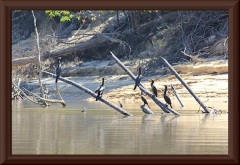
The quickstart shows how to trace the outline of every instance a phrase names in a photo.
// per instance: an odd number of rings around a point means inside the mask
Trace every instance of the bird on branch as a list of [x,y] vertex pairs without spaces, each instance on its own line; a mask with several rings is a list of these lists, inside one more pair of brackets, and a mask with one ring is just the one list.
[[165,84],[164,87],[165,85],[164,96],[164,100],[165,100],[167,104],[169,104],[172,109],[172,105],[171,100],[166,94],[167,90],[167,86]]
[[61,57],[59,57],[58,60],[58,62],[56,70],[56,78],[55,83],[57,83],[60,76],[61,70],[61,65],[60,60],[61,62]]
[[138,70],[138,75],[135,80],[135,84],[134,89],[135,90],[138,85],[139,87],[140,80],[141,82],[142,77],[141,72],[142,74],[141,67],[139,67]]
[[104,78],[102,78],[102,83],[99,88],[98,87],[95,91],[95,93],[97,93],[96,101],[100,98],[98,97],[102,97],[103,92],[105,88],[104,85]]
[[151,88],[153,93],[157,98],[157,89],[154,84],[154,80],[152,80],[151,84]]

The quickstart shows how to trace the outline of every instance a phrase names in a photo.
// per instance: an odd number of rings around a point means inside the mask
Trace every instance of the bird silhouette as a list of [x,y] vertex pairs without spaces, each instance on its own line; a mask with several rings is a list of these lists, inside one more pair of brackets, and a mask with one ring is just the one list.
[[61,70],[61,65],[60,60],[61,62],[61,57],[59,57],[58,60],[58,62],[56,70],[56,76],[55,83],[57,83],[60,76]]
[[152,80],[151,84],[151,88],[153,93],[157,98],[157,90],[154,84],[154,80]]
[[96,101],[101,97],[102,97],[103,92],[105,88],[104,85],[104,78],[102,78],[102,83],[99,88],[98,87],[95,91],[95,93],[97,93]]
[[142,70],[141,72],[141,67],[139,67],[138,70],[138,75],[135,80],[135,84],[134,89],[135,90],[138,85],[139,87],[139,84],[141,80],[142,76],[141,74]]
[[142,90],[141,93],[141,98],[144,104],[145,107],[145,103],[150,109],[150,106],[149,106],[147,101],[145,97],[142,95]]
[[165,84],[164,87],[165,85],[164,96],[164,100],[165,100],[167,104],[169,104],[172,109],[172,105],[171,100],[166,94],[167,90],[167,86]]

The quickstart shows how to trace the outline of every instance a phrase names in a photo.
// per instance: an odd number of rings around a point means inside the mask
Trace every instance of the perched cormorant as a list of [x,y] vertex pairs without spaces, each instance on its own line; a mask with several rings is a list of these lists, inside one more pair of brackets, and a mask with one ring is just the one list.
[[150,106],[149,106],[147,101],[145,97],[142,95],[142,90],[141,93],[141,98],[144,104],[145,107],[145,103],[150,109]]
[[164,87],[165,85],[164,96],[164,100],[165,100],[167,104],[169,104],[172,109],[171,100],[166,94],[167,90],[167,86],[165,84]]
[[157,97],[157,90],[155,86],[154,85],[154,80],[152,80],[151,85],[152,92],[153,92],[156,97]]
[[142,77],[141,72],[141,67],[139,67],[138,70],[138,76],[136,77],[134,89],[135,90],[138,85],[139,87],[139,84],[141,80]]
[[96,101],[100,98],[98,97],[102,97],[103,92],[105,88],[104,85],[104,78],[102,78],[102,83],[99,88],[95,90],[95,93],[97,93]]
[[55,82],[56,84],[60,76],[61,70],[61,62],[60,64],[61,57],[59,57],[58,60],[58,64],[56,70],[56,78]]

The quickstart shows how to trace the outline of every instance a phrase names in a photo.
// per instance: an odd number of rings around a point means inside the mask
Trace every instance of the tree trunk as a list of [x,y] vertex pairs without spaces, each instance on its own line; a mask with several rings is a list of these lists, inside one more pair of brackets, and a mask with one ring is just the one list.
[[207,108],[194,93],[188,86],[185,82],[180,76],[174,69],[167,61],[165,58],[161,57],[160,57],[166,65],[170,70],[178,79],[184,86],[195,99],[202,107],[204,109],[205,113],[209,113],[209,110]]
[[174,94],[177,98],[182,107],[184,107],[184,105],[181,100],[177,92],[174,88],[172,84],[171,85],[171,89],[172,89]]
[[[97,94],[96,94],[91,90],[85,87],[70,80],[68,80],[60,76],[59,79],[60,80],[64,82],[72,85],[76,87],[95,98],[97,97]],[[132,116],[133,115],[127,112],[121,108],[115,105],[101,97],[97,99],[99,100],[97,101],[100,101],[113,108],[124,115],[128,116]],[[56,78],[56,75],[52,73],[45,71],[42,72],[45,73],[55,78]]]
[[[49,58],[52,58],[61,56],[65,56],[77,51],[88,49],[95,47],[97,47],[110,40],[110,38],[113,43],[113,41],[117,42],[119,40],[113,40],[113,38],[100,34],[99,37],[90,40],[85,42],[82,42],[73,46],[64,49],[58,50],[57,50],[50,52],[46,52],[41,56],[41,60],[45,60]],[[12,60],[12,66],[17,66],[24,65],[30,63],[37,63],[38,61],[38,57],[34,56],[30,56],[32,57],[20,58]]]
[[[44,95],[44,92],[41,80],[42,74],[41,59],[40,49],[39,40],[39,36],[36,23],[36,18],[32,9],[32,13],[34,20],[34,25],[35,29],[36,37],[38,52],[38,77],[40,88],[41,97],[45,96]],[[44,100],[44,104],[47,105],[47,104]]]
[[[175,115],[180,115],[180,114],[171,108],[167,106],[163,103],[161,102],[159,98],[158,98],[153,94],[146,88],[145,88],[141,82],[140,82],[139,86],[140,90],[147,94],[164,112],[168,113],[170,112],[174,114]],[[112,56],[116,61],[121,68],[135,81],[136,77],[136,76],[133,75],[129,69],[125,67],[123,63],[111,52],[109,52],[113,55]]]

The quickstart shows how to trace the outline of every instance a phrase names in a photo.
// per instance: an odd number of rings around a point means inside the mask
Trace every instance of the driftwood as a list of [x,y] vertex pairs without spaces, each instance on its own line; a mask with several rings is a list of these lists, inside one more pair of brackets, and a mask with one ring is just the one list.
[[[168,113],[170,112],[174,114],[175,115],[181,115],[178,112],[167,106],[158,98],[153,94],[146,88],[144,86],[140,81],[139,85],[139,89],[148,95],[164,112]],[[136,77],[137,76],[134,76],[130,70],[126,67],[124,65],[111,51],[110,52],[112,56],[116,61],[121,68],[135,81]]]
[[167,61],[165,58],[161,57],[160,57],[169,69],[178,79],[184,86],[195,99],[201,106],[204,110],[206,112],[204,113],[209,113],[209,110],[207,108],[194,93],[188,86],[185,82],[180,76],[174,69]]
[[154,114],[149,108],[144,105],[141,105],[140,107],[145,114]]
[[20,89],[17,85],[17,83],[16,85],[13,81],[12,83],[15,88],[17,88],[17,90],[21,92],[26,98],[34,103],[39,104],[38,102],[34,100],[27,96],[27,94]]
[[[70,80],[68,80],[60,76],[59,79],[60,80],[71,85],[73,85],[73,86],[78,88],[88,94],[95,98],[97,97],[97,94],[96,94],[91,90],[85,87]],[[98,101],[100,101],[111,107],[124,115],[128,116],[132,116],[133,115],[127,112],[121,108],[115,105],[101,97],[100,98],[99,96]],[[51,76],[55,78],[57,76],[54,74],[46,71],[42,71],[42,72]]]
[[[51,58],[61,56],[65,56],[74,52],[82,50],[89,49],[93,47],[95,47],[104,43],[107,41],[116,42],[120,42],[120,40],[117,40],[112,38],[108,36],[103,34],[103,35],[98,34],[98,37],[85,42],[82,42],[70,47],[64,49],[52,51],[53,52],[46,52],[41,56],[41,60],[45,60]],[[30,63],[37,63],[38,61],[38,57],[34,56],[32,56],[30,57],[20,58],[12,60],[12,66],[17,66],[24,65]]]
[[[41,97],[36,94],[33,93],[25,89],[26,91],[30,93],[34,96],[43,101],[47,102],[56,103],[60,103],[64,106],[66,106],[66,104],[64,100],[46,99],[48,98]],[[42,105],[46,105],[45,103],[41,103],[30,98],[24,91],[19,88],[21,87],[18,87],[13,81],[12,83],[14,86],[16,88],[30,101],[34,103]]]
[[174,94],[178,100],[182,107],[184,107],[184,105],[181,100],[177,92],[171,83],[171,89],[172,89]]
[[[23,100],[23,98],[20,93],[22,92],[17,88],[18,86],[19,88],[21,81],[21,80],[19,77],[15,83],[15,81],[13,78],[12,83],[12,99],[16,99],[17,97],[21,97]],[[15,87],[16,85],[17,87]]]

